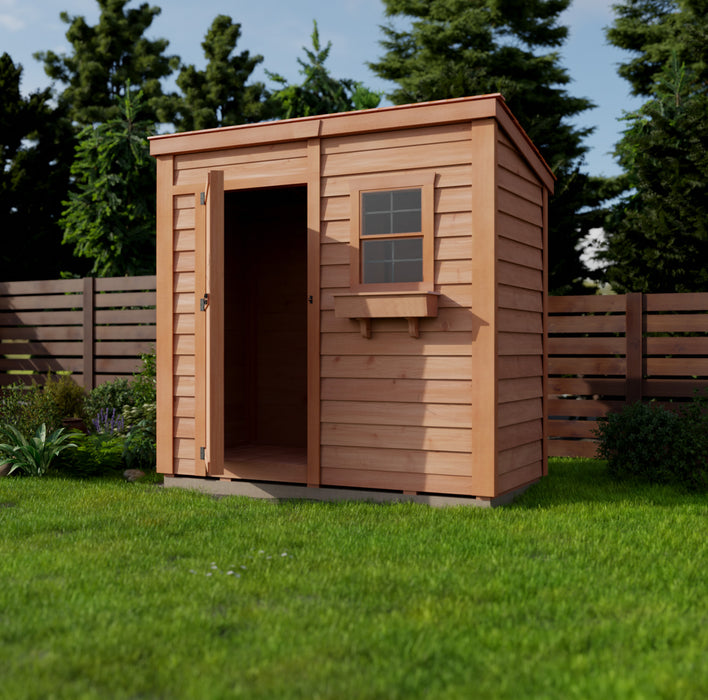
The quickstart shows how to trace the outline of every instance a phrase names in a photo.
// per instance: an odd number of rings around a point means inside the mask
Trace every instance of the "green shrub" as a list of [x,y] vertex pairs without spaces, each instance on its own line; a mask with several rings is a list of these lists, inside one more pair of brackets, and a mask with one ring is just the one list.
[[55,459],[60,453],[69,448],[75,448],[76,444],[67,441],[74,437],[74,433],[68,433],[61,427],[48,436],[46,425],[42,424],[37,430],[34,436],[28,440],[18,429],[9,424],[3,424],[0,428],[0,433],[3,441],[0,445],[0,459],[4,463],[10,465],[9,475],[16,471],[32,476],[43,476],[48,470]]
[[83,392],[68,378],[56,381],[48,377],[47,382],[48,389],[44,389],[37,384],[27,385],[20,382],[0,389],[0,422],[12,425],[27,439],[34,435],[40,426],[44,424],[49,432],[61,427],[61,419],[71,413],[77,404],[74,397],[78,391]]
[[129,379],[119,378],[114,380],[102,383],[94,388],[89,394],[85,402],[85,408],[88,419],[93,422],[102,411],[110,413],[114,410],[122,416],[123,406],[128,405],[133,405],[133,397]]
[[65,474],[78,477],[85,477],[98,476],[122,470],[124,466],[123,454],[125,437],[120,435],[98,434],[93,433],[87,434],[82,433],[75,436],[76,449],[62,455],[58,460],[57,469]]
[[128,431],[125,443],[123,456],[128,468],[153,469],[156,463],[156,406],[154,402],[132,407],[124,407],[124,417]]
[[53,375],[49,374],[42,390],[43,400],[47,407],[47,412],[53,414],[59,423],[65,418],[76,418],[85,419],[85,406],[86,394],[83,388],[74,382],[69,375]]
[[143,364],[140,372],[134,375],[132,379],[120,378],[100,384],[91,391],[85,402],[86,415],[91,427],[98,431],[105,431],[106,425],[117,425],[117,418],[123,417],[126,430],[129,424],[124,415],[126,407],[131,408],[137,408],[149,404],[154,404],[156,400],[155,371],[155,354],[141,355]]
[[708,489],[708,420],[703,401],[696,399],[688,407],[675,411],[656,404],[638,402],[625,407],[621,412],[612,414],[601,420],[595,435],[599,438],[598,455],[607,460],[610,473],[617,477],[636,477],[647,481],[659,483],[679,483],[693,489]]

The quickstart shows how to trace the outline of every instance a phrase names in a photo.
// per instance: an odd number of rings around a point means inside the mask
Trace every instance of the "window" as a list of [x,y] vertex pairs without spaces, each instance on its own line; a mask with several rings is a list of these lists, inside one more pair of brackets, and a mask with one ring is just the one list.
[[418,174],[410,173],[403,176],[384,176],[378,180],[396,188],[381,189],[362,186],[352,189],[352,287],[374,290],[373,285],[382,285],[381,289],[391,289],[393,284],[402,289],[420,289],[426,286],[432,289],[433,281],[433,173]]

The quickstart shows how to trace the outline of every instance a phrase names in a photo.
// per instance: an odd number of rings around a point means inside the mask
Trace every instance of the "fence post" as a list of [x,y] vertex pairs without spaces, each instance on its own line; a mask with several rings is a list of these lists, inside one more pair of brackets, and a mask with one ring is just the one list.
[[628,293],[626,297],[626,382],[625,399],[628,404],[642,400],[643,367],[643,293]]
[[83,340],[82,344],[83,362],[83,384],[84,388],[87,392],[93,389],[95,384],[94,361],[94,338],[95,306],[94,291],[95,289],[94,278],[86,276],[83,280]]

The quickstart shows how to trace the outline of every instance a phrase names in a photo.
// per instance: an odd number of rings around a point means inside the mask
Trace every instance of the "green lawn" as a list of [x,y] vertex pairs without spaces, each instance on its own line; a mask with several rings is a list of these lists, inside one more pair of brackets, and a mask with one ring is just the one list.
[[235,498],[217,499],[180,490],[112,481],[0,478],[0,698],[406,698],[708,698],[708,495],[689,495],[668,487],[645,487],[611,482],[598,461],[553,461],[550,476],[509,507],[436,509],[412,504],[265,502]]

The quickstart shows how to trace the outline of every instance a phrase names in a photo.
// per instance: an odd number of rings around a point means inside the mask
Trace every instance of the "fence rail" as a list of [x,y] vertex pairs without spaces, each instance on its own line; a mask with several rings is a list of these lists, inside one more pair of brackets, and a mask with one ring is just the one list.
[[549,456],[594,456],[596,447],[594,436],[598,418],[627,404],[641,400],[680,403],[690,399],[696,391],[708,392],[708,293],[682,294],[633,294],[613,296],[591,296],[549,297],[548,340],[548,374]]
[[48,373],[69,372],[76,381],[88,389],[113,378],[132,375],[140,366],[140,355],[153,349],[156,337],[156,276],[136,277],[0,282],[0,386],[21,381],[43,383]]

